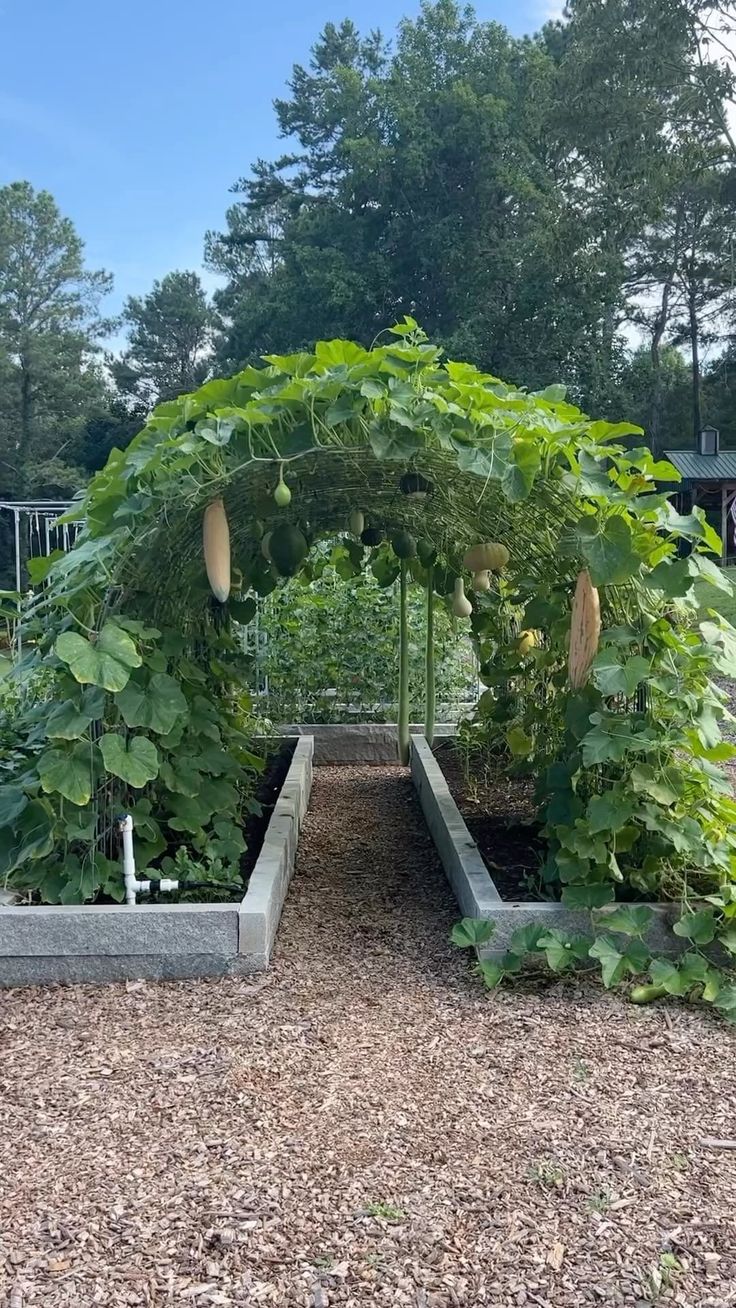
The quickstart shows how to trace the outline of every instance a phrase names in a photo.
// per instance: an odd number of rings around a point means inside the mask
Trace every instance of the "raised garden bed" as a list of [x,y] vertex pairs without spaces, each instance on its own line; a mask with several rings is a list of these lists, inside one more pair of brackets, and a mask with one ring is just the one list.
[[243,899],[238,902],[16,907],[0,907],[0,986],[63,982],[110,981],[145,977],[151,979],[247,973],[261,970],[268,965],[287,889],[293,871],[299,832],[311,791],[313,744],[312,737],[304,736],[297,741],[290,764],[273,806]]
[[[501,957],[509,948],[512,934],[520,926],[537,923],[544,929],[561,928],[573,931],[585,931],[591,925],[588,911],[570,909],[560,903],[531,899],[509,899],[502,895],[454,798],[438,760],[424,737],[416,734],[412,739],[411,774],[424,814],[463,917],[494,919],[496,927],[492,940],[478,951],[481,958]],[[650,904],[655,916],[646,940],[654,951],[670,954],[676,949],[688,947],[686,941],[679,942],[670,927],[681,915],[680,906],[675,904]],[[500,856],[492,861],[500,863]]]
[[538,874],[543,852],[533,795],[533,782],[527,778],[492,777],[486,780],[466,777],[462,757],[453,739],[439,738],[432,750],[452,795],[502,900],[538,902],[542,897],[537,888]]

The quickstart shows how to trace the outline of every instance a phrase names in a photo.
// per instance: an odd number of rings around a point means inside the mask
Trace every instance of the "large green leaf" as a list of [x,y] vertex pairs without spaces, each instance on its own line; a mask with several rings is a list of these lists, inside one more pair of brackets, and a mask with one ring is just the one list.
[[189,713],[187,701],[177,681],[167,673],[154,673],[147,682],[131,678],[126,686],[115,698],[125,723],[130,727],[142,727],[166,736],[173,728],[178,719]]
[[700,630],[704,640],[709,646],[713,646],[717,652],[715,663],[716,668],[726,676],[732,678],[736,677],[736,632],[728,623],[705,621],[700,624]]
[[631,529],[627,521],[621,516],[613,516],[602,522],[596,516],[585,516],[576,523],[575,535],[578,546],[586,561],[594,585],[619,584],[628,580],[638,571],[641,560],[634,550]]
[[90,859],[82,861],[75,854],[68,854],[59,870],[64,882],[59,891],[58,902],[67,905],[82,904],[93,898],[99,886],[99,877],[97,868],[94,862]]
[[0,829],[0,876],[6,876],[28,861],[42,858],[50,854],[54,846],[54,827],[53,820],[44,802],[39,800],[31,800],[14,822],[13,826]]
[[524,955],[531,952],[539,952],[539,940],[544,931],[539,923],[529,923],[514,929],[509,942],[511,952],[517,955]]
[[177,793],[169,797],[170,815],[167,820],[169,827],[174,830],[195,833],[199,831],[210,819],[214,810],[214,805],[204,800],[198,795],[194,797],[185,797]]
[[723,568],[718,566],[709,556],[699,553],[692,553],[687,560],[688,570],[692,578],[700,580],[711,584],[718,590],[729,596],[734,595],[734,588]]
[[591,715],[592,728],[582,740],[581,745],[585,766],[590,766],[611,761],[618,762],[624,758],[631,747],[633,742],[631,724],[629,720],[621,715],[607,715],[595,713]]
[[687,912],[674,924],[672,929],[676,935],[690,940],[696,944],[708,944],[714,939],[716,932],[714,909],[705,909],[694,912]]
[[28,799],[21,786],[12,784],[0,786],[0,827],[9,825],[17,819],[27,805]]
[[38,771],[43,790],[47,793],[57,792],[77,806],[83,806],[89,802],[93,788],[93,746],[80,743],[70,750],[52,749],[45,752],[40,758],[38,764]]
[[493,920],[464,918],[453,926],[451,936],[452,943],[461,948],[474,947],[485,943],[490,940],[497,926]]
[[653,921],[654,915],[652,909],[643,905],[620,904],[615,909],[603,911],[596,916],[596,927],[603,927],[607,930],[635,937],[640,937],[647,931]]
[[730,1022],[736,1023],[736,985],[730,984],[720,988],[713,1002],[720,1013]]
[[56,706],[48,718],[46,730],[49,737],[70,740],[78,739],[85,734],[91,722],[101,718],[104,711],[104,690],[96,685],[84,688],[79,702],[67,700]]
[[665,595],[670,598],[684,597],[693,585],[693,579],[688,564],[688,560],[682,559],[671,560],[667,559],[658,564],[645,578],[646,585],[659,590]]
[[587,811],[588,827],[592,834],[607,831],[615,832],[626,825],[635,811],[635,806],[625,793],[609,790],[600,795],[593,796],[588,803]]
[[562,972],[586,958],[589,953],[591,942],[590,938],[581,934],[575,934],[562,929],[554,928],[541,935],[538,940],[538,948],[544,951],[548,966],[555,972]]
[[478,445],[464,440],[456,433],[452,438],[452,444],[457,452],[457,464],[460,471],[471,473],[486,480],[493,479],[501,479],[508,471],[512,443],[511,438],[507,433],[498,433],[489,442]]
[[520,502],[528,498],[541,464],[541,450],[538,442],[526,438],[513,443],[511,460],[502,478],[502,488],[507,499],[512,502]]
[[498,962],[490,960],[483,960],[477,964],[478,972],[482,978],[484,984],[487,989],[492,990],[498,987],[502,980],[505,974],[505,970],[502,965]]
[[606,696],[625,695],[629,698],[650,673],[650,661],[642,656],[634,655],[622,660],[617,649],[608,647],[598,653],[592,665],[593,679],[598,689]]
[[682,976],[677,965],[666,959],[653,959],[650,965],[649,971],[652,983],[657,986],[662,986],[670,995],[684,995],[689,988]]
[[134,736],[127,741],[121,734],[109,733],[101,737],[99,744],[106,771],[135,788],[141,788],[157,777],[159,769],[159,759],[158,752],[153,742],[142,736]]
[[529,755],[532,751],[534,747],[534,740],[525,730],[522,726],[517,724],[511,727],[506,733],[506,739],[510,752],[516,757],[524,757]]
[[164,785],[170,790],[194,798],[198,793],[202,778],[201,773],[197,765],[198,761],[190,757],[174,754],[169,758],[164,760],[161,765],[160,775]]
[[376,421],[371,427],[369,433],[369,441],[374,454],[379,459],[398,461],[404,461],[409,459],[423,447],[424,443],[422,436],[404,427],[397,427],[391,424],[384,425]]
[[659,803],[668,806],[674,804],[682,794],[683,786],[682,779],[673,768],[656,768],[646,764],[637,764],[630,772],[629,777],[632,788],[638,793],[644,793]]
[[127,683],[132,669],[141,666],[142,660],[135,644],[128,633],[111,621],[107,621],[94,641],[74,632],[63,632],[56,640],[55,653],[70,669],[76,680],[83,684],[92,684],[113,692],[121,691]]
[[634,938],[627,941],[625,945],[608,935],[598,936],[589,951],[590,956],[600,961],[603,983],[608,989],[620,982],[627,973],[635,975],[640,973],[648,966],[649,952],[641,940]]
[[613,901],[615,897],[615,888],[609,881],[600,883],[578,884],[566,885],[562,891],[561,900],[566,907],[573,909],[590,909],[599,908]]
[[710,966],[703,956],[694,952],[687,952],[677,963],[664,959],[654,959],[650,966],[650,976],[654,984],[663,986],[667,993],[679,996],[685,995],[695,986],[703,986],[703,998],[711,1002],[718,993],[720,986],[718,975]]

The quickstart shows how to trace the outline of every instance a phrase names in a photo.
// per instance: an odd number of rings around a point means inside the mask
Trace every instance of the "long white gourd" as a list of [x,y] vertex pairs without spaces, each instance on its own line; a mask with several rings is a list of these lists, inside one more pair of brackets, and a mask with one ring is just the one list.
[[581,689],[587,682],[591,665],[597,652],[601,628],[600,603],[598,591],[593,585],[588,570],[582,570],[578,576],[572,606],[568,663],[569,684],[575,689]]
[[230,595],[231,581],[230,537],[228,522],[222,498],[218,498],[209,504],[205,510],[203,522],[203,549],[206,573],[213,594],[219,602],[224,603]]

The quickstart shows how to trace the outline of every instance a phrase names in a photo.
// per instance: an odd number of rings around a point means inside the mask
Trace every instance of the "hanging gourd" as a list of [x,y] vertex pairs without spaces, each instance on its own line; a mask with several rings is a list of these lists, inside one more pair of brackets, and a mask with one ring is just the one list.
[[424,568],[428,569],[433,566],[437,558],[437,550],[431,542],[425,538],[419,538],[416,543],[416,551],[418,559]]
[[405,530],[401,530],[392,536],[392,547],[395,554],[399,559],[404,560],[416,557],[417,551],[416,542],[413,536]]
[[383,533],[379,527],[364,527],[360,534],[360,539],[363,545],[370,547],[374,547],[380,545],[383,539]]
[[352,535],[357,538],[360,538],[365,526],[364,515],[360,510],[353,510],[349,517],[349,529]]
[[490,570],[486,569],[473,573],[471,585],[474,592],[486,592],[490,590],[491,586],[491,575]]
[[273,493],[274,500],[278,507],[287,507],[291,502],[292,496],[291,492],[284,479],[284,466],[282,462],[279,469],[279,481]]
[[399,761],[404,766],[408,765],[410,750],[409,713],[409,661],[407,607],[407,589],[408,561],[403,556],[400,563],[399,662],[399,678],[397,728]]
[[507,547],[499,542],[484,542],[471,547],[466,553],[463,560],[463,566],[474,574],[486,571],[500,571],[507,566],[510,556]]
[[537,637],[535,632],[531,630],[525,630],[520,633],[516,643],[516,648],[522,656],[526,656],[533,649],[537,646],[538,642]]
[[419,556],[427,570],[426,589],[425,678],[425,712],[424,733],[429,746],[433,743],[436,707],[434,646],[434,559],[425,564],[418,547],[426,542],[419,541],[417,544]]
[[418,472],[412,471],[402,475],[399,484],[400,491],[405,496],[417,502],[422,502],[431,494],[434,488],[433,483]]
[[270,541],[272,534],[271,530],[262,537],[260,548],[261,553],[267,561],[271,562],[270,547]]
[[231,587],[231,570],[229,526],[222,498],[217,498],[206,507],[203,520],[203,550],[206,573],[211,590],[217,600],[221,603],[225,603],[229,596]]
[[471,602],[467,599],[464,589],[464,583],[462,577],[459,577],[455,580],[452,604],[452,611],[454,615],[459,618],[466,618],[471,616],[473,611]]
[[588,570],[584,569],[578,575],[572,606],[568,663],[569,684],[575,689],[581,689],[587,682],[591,666],[597,652],[601,628],[600,603],[598,591],[593,585]]
[[293,576],[296,572],[308,554],[308,543],[302,531],[296,526],[289,524],[284,524],[274,529],[270,535],[269,546],[270,558],[279,573],[283,576]]

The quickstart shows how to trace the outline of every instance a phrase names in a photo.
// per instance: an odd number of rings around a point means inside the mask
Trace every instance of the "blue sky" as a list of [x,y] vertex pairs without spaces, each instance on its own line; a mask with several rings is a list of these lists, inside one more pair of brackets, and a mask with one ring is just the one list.
[[[0,0],[0,46],[3,68],[0,84],[0,184],[23,178],[50,191],[85,239],[89,266],[107,268],[115,276],[115,292],[105,307],[116,312],[126,294],[146,292],[154,279],[175,268],[200,268],[205,229],[221,227],[231,184],[257,156],[270,157],[280,149],[271,101],[283,92],[293,63],[307,61],[309,49],[325,22],[351,17],[363,31],[377,26],[391,34],[401,16],[418,12],[418,0],[311,0],[218,0],[210,6],[198,0],[128,0],[123,6],[108,0]],[[518,32],[537,29],[549,12],[548,0],[476,0],[480,17],[497,19]]]

